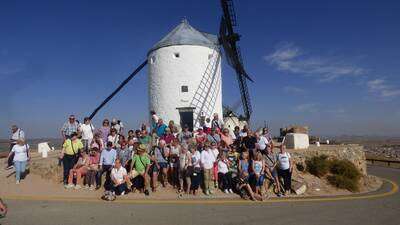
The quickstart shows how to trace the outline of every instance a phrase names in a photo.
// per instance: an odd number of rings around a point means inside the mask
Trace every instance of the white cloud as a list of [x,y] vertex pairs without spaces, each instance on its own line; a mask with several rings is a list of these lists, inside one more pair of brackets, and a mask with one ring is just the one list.
[[375,94],[384,99],[387,99],[392,98],[396,96],[400,96],[400,89],[392,85],[388,84],[387,80],[382,78],[380,79],[371,80],[367,82],[367,86],[370,92]]
[[318,56],[307,54],[298,47],[290,43],[286,43],[276,48],[274,52],[264,57],[264,59],[271,65],[275,66],[277,70],[284,71],[289,73],[298,74],[315,77],[320,81],[331,81],[340,77],[351,76],[357,76],[366,73],[365,69],[332,56]]
[[294,111],[298,112],[309,113],[313,113],[318,112],[318,104],[314,103],[304,103],[306,104],[301,104],[296,106],[294,109]]
[[292,86],[286,86],[283,88],[284,92],[285,92],[289,94],[304,94],[306,91],[304,89]]

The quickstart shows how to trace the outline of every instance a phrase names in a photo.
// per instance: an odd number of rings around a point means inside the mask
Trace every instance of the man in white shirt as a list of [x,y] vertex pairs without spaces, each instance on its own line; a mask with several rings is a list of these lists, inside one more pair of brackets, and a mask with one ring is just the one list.
[[126,184],[129,179],[127,175],[127,172],[125,168],[123,166],[122,168],[121,161],[118,159],[115,160],[115,165],[111,172],[111,178],[113,182],[114,186],[114,191],[116,195],[124,195],[126,190],[127,190],[127,184]]
[[208,145],[209,144],[205,144],[205,151],[204,149],[201,153],[201,165],[203,169],[203,174],[205,190],[204,191],[206,195],[208,195],[212,194],[210,188],[212,185],[213,166],[215,161],[215,158],[213,153],[211,149]]
[[84,123],[80,125],[79,130],[81,132],[82,138],[81,138],[84,148],[82,148],[86,151],[90,150],[89,149],[89,146],[93,139],[93,132],[95,128],[94,128],[89,117],[85,117],[84,119]]

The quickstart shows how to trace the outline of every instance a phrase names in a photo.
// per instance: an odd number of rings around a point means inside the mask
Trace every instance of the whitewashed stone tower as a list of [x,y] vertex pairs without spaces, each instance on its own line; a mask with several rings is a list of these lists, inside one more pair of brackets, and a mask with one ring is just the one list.
[[149,95],[149,110],[154,110],[167,124],[171,119],[178,125],[182,125],[186,124],[192,127],[199,127],[205,117],[212,119],[213,113],[218,113],[222,120],[222,101],[221,56],[217,36],[201,32],[190,26],[186,20],[184,20],[151,49],[148,54],[149,71],[148,73]]

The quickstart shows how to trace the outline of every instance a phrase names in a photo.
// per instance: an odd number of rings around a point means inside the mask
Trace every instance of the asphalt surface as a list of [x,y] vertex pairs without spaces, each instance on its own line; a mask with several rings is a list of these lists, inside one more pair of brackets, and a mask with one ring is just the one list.
[[[6,218],[0,220],[1,225],[69,225],[92,224],[100,225],[155,224],[175,225],[180,224],[219,224],[243,224],[247,225],[254,224],[277,224],[288,225],[293,224],[300,225],[305,224],[309,225],[334,224],[353,225],[357,224],[368,225],[400,225],[400,193],[398,192],[393,195],[375,198],[339,200],[326,200],[307,202],[283,202],[245,203],[241,204],[225,202],[220,204],[181,204],[177,203],[167,204],[158,203],[146,204],[132,204],[112,202],[85,202],[31,201],[15,200],[7,201],[10,211]],[[368,173],[400,183],[400,170],[374,166],[370,168]],[[375,194],[390,191],[391,185],[386,182],[382,189]]]

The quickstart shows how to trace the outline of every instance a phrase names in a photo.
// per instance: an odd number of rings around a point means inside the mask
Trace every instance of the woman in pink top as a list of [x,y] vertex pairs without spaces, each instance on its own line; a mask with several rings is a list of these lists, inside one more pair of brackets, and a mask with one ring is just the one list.
[[85,176],[87,172],[89,164],[89,157],[85,151],[82,151],[78,161],[73,168],[69,172],[68,180],[68,184],[67,188],[71,188],[74,187],[73,182],[74,175],[76,178],[76,182],[75,189],[79,189],[81,188],[80,183],[82,176]]
[[89,159],[89,163],[87,172],[85,178],[85,184],[86,182],[85,188],[87,188],[90,190],[94,190],[96,186],[95,185],[95,180],[98,169],[99,162],[100,158],[99,149],[95,148],[93,148],[90,150]]

